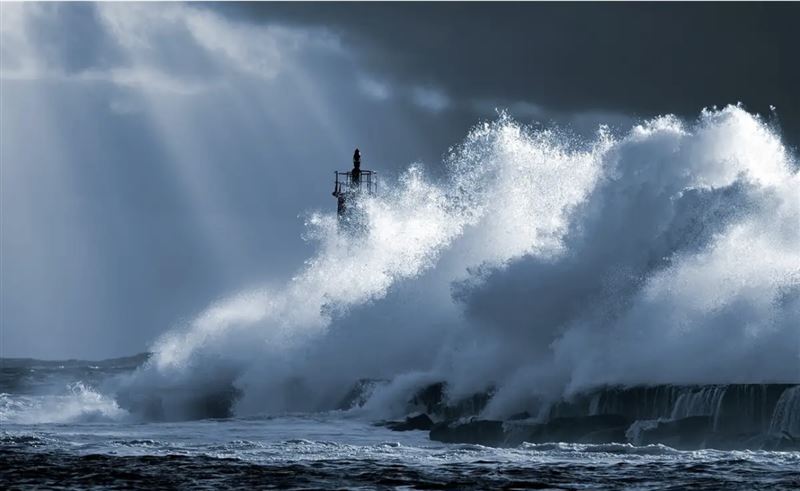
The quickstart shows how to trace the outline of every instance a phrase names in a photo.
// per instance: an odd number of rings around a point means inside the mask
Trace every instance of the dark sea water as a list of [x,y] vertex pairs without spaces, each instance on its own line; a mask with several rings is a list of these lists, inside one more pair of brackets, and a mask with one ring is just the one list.
[[523,444],[515,448],[500,449],[474,445],[433,443],[424,431],[392,432],[355,411],[174,422],[149,422],[135,419],[100,390],[107,375],[124,371],[127,367],[57,365],[34,367],[3,367],[0,444],[0,480],[3,488],[105,489],[224,489],[229,488],[374,489],[800,489],[800,452],[698,450],[682,452],[662,445],[634,446],[627,444]]
[[413,489],[503,489],[526,488],[585,489],[798,489],[800,485],[800,456],[797,452],[731,451],[678,451],[662,446],[552,444],[526,445],[511,449],[497,449],[473,445],[448,445],[429,442],[426,432],[395,432],[337,414],[253,419],[238,419],[157,424],[93,423],[22,425],[4,423],[1,454],[3,462],[0,479],[12,487],[52,487],[68,489],[96,487],[141,488],[166,487],[219,489],[232,487],[297,488],[340,488],[405,487]]

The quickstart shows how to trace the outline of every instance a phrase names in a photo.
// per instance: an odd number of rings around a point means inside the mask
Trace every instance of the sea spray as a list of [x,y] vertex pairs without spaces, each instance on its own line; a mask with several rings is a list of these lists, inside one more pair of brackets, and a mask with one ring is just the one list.
[[30,424],[57,423],[61,424],[95,422],[112,422],[126,420],[129,416],[128,412],[118,406],[116,401],[81,381],[68,383],[60,393],[41,395],[17,395],[5,393],[0,393],[0,424]]
[[800,327],[800,180],[796,167],[775,133],[755,116],[733,105],[719,111],[705,111],[694,125],[666,116],[644,123],[616,139],[603,127],[594,141],[579,144],[555,130],[534,131],[503,115],[495,122],[478,125],[446,158],[448,177],[436,183],[427,178],[420,164],[410,167],[396,183],[383,183],[384,195],[366,201],[367,233],[359,238],[337,233],[334,213],[315,213],[309,219],[307,237],[318,243],[318,251],[287,284],[243,293],[217,303],[186,326],[171,332],[155,344],[153,361],[118,387],[120,399],[160,408],[161,418],[180,418],[204,413],[191,409],[217,397],[241,413],[331,409],[357,378],[396,379],[375,393],[383,400],[403,400],[414,387],[434,379],[447,380],[453,397],[493,385],[499,390],[486,412],[500,414],[515,410],[536,395],[550,396],[607,383],[703,383],[797,381]]
[[[520,410],[512,402],[549,390],[553,396],[609,384],[797,382],[800,376],[800,180],[794,163],[776,136],[757,118],[735,106],[719,111],[707,111],[691,126],[671,117],[657,119],[634,128],[605,155],[603,176],[574,217],[573,228],[564,240],[569,253],[556,261],[531,255],[487,276],[479,286],[460,293],[465,308],[490,328],[481,330],[499,346],[486,361],[514,359],[512,370],[496,378],[500,389],[488,413]],[[477,369],[460,366],[458,372],[470,371],[473,380]]]

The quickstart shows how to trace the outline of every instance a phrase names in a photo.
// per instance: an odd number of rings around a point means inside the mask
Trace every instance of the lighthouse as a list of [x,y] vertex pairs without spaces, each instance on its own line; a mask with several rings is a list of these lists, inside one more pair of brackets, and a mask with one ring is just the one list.
[[353,168],[349,171],[335,171],[335,179],[333,195],[337,200],[337,213],[340,229],[355,230],[365,228],[361,197],[377,194],[377,172],[361,168],[361,151],[356,147],[353,156]]

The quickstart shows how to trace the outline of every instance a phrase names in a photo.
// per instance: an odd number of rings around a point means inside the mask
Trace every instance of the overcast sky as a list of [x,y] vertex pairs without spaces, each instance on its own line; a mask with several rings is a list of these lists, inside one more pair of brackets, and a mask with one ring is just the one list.
[[160,333],[189,319],[215,299],[252,285],[285,282],[311,252],[301,236],[307,212],[336,207],[330,195],[332,171],[348,167],[353,147],[361,146],[365,165],[389,176],[416,160],[437,172],[441,155],[462,139],[470,126],[504,108],[524,123],[564,126],[579,135],[593,132],[601,122],[623,130],[637,120],[669,112],[694,119],[703,107],[741,102],[747,109],[778,120],[790,145],[800,143],[800,69],[796,60],[798,4],[596,4],[462,3],[320,4],[2,4],[0,143],[2,171],[2,339],[2,356],[103,358],[143,351]]

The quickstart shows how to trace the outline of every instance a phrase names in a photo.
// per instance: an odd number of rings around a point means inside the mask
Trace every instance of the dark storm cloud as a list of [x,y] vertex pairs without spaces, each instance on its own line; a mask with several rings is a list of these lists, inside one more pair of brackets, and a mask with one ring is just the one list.
[[703,107],[741,102],[752,111],[768,114],[770,105],[776,106],[787,136],[796,143],[800,137],[800,100],[795,92],[800,83],[800,67],[796,61],[796,23],[800,15],[799,4],[665,3],[478,3],[358,3],[226,5],[220,8],[231,15],[257,20],[326,26],[362,52],[372,69],[401,82],[439,86],[454,100],[529,101],[553,111],[612,111],[646,117],[671,112],[692,117]]

